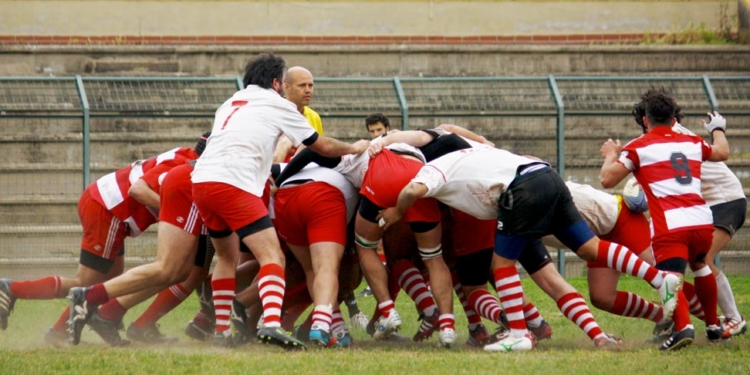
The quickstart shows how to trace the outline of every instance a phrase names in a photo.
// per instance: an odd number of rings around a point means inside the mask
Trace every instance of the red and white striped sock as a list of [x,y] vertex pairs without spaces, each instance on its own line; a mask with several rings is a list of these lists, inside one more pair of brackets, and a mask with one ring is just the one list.
[[437,308],[436,304],[426,284],[422,275],[416,267],[409,260],[402,260],[393,265],[393,275],[397,280],[400,286],[409,296],[413,300],[417,306],[418,310],[424,312],[426,316],[431,316]]
[[484,289],[476,289],[469,296],[469,304],[473,310],[477,312],[479,316],[483,317],[495,323],[500,325],[499,317],[502,310],[497,298]]
[[180,284],[176,284],[158,293],[156,298],[143,313],[142,315],[133,322],[133,325],[138,328],[144,328],[156,323],[161,318],[185,300],[190,293]]
[[718,297],[716,280],[709,266],[705,265],[699,269],[693,271],[696,294],[703,308],[705,317],[703,319],[707,325],[714,325],[719,326],[717,314]]
[[688,303],[689,313],[702,320],[705,318],[705,313],[702,305],[697,295],[695,286],[688,282],[683,282],[682,291],[686,299],[687,305]]
[[346,328],[346,324],[344,320],[340,309],[338,308],[337,308],[333,310],[331,328],[331,332],[336,332],[342,329]]
[[527,334],[528,332],[523,313],[523,291],[519,276],[515,266],[508,266],[504,267],[500,267],[494,270],[495,282],[502,307],[505,312],[508,319],[511,332],[514,336],[520,338]]
[[595,262],[601,267],[613,269],[626,274],[640,278],[648,282],[655,288],[659,288],[663,282],[663,273],[658,270],[641,259],[627,248],[621,245],[600,239],[598,250],[598,258]]
[[235,292],[236,282],[235,278],[227,278],[225,279],[212,279],[213,300],[216,319],[215,332],[228,336],[230,333],[230,317],[232,302],[235,296]]
[[[463,292],[463,288],[461,284],[455,276],[453,279],[453,287],[456,294],[459,299],[468,321],[469,329],[473,330],[480,324],[482,323],[481,316],[478,315],[470,305],[466,297]],[[456,275],[452,272],[452,276]]]
[[617,295],[614,303],[609,310],[610,313],[621,316],[647,319],[657,323],[661,321],[663,316],[663,310],[660,306],[650,302],[638,295],[630,292],[617,291]]
[[439,325],[441,331],[448,329],[451,329],[455,331],[455,316],[452,314],[441,314],[438,321]]
[[543,319],[541,315],[533,303],[529,302],[523,306],[523,310],[524,316],[527,326],[535,327],[539,327],[542,323]]
[[278,264],[271,263],[261,267],[258,276],[258,282],[259,294],[262,302],[264,315],[264,326],[271,327],[277,327],[281,326],[281,309],[283,304],[285,289],[285,276],[284,269]]
[[61,290],[61,281],[59,276],[50,276],[34,280],[22,281],[13,281],[10,286],[11,293],[18,299],[47,299],[64,298],[68,291]]
[[312,313],[312,330],[320,330],[330,332],[331,328],[333,311],[331,305],[324,305],[316,305]]
[[392,300],[388,300],[378,304],[378,309],[380,313],[383,317],[388,318],[390,314],[395,308],[394,302]]
[[590,311],[588,306],[582,296],[578,293],[568,293],[560,298],[557,302],[558,307],[565,316],[585,332],[592,340],[603,333]]

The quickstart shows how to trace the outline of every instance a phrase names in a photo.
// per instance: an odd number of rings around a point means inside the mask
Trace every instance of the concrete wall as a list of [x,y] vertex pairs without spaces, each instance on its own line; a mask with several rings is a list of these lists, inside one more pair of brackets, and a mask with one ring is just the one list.
[[208,35],[319,36],[357,35],[366,36],[421,35],[467,36],[472,35],[596,34],[668,33],[703,24],[709,29],[719,27],[721,4],[725,3],[730,16],[737,17],[737,1],[549,1],[285,1],[104,1],[100,0],[66,1],[43,0],[39,1],[0,1],[0,35],[95,36],[105,35],[128,36],[154,36],[165,35],[198,36]]

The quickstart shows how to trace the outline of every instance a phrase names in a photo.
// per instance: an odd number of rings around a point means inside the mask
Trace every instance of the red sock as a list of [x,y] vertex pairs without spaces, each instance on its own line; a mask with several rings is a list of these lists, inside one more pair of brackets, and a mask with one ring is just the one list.
[[542,323],[543,319],[534,304],[529,302],[523,306],[523,310],[524,316],[527,326],[539,327]]
[[86,295],[86,302],[91,306],[96,306],[101,305],[109,301],[109,297],[105,288],[102,283],[92,285]]
[[673,331],[677,332],[681,331],[687,327],[692,325],[690,320],[689,311],[687,300],[685,295],[681,289],[677,294],[677,303],[676,308],[674,312],[673,319],[675,327]]
[[438,321],[441,332],[442,330],[451,329],[455,331],[455,318],[453,314],[441,314],[439,317]]
[[418,269],[408,260],[401,260],[393,266],[393,276],[398,282],[400,286],[416,304],[419,311],[423,311],[436,308],[436,304],[426,285],[422,276]]
[[395,305],[393,301],[392,300],[388,300],[381,303],[379,303],[377,307],[380,313],[383,317],[387,318],[389,317],[391,312],[395,309]]
[[138,328],[144,328],[154,324],[162,317],[171,311],[186,299],[190,292],[184,289],[181,284],[176,284],[158,293],[156,298],[143,313],[142,315],[133,322],[133,325]]
[[113,299],[100,306],[98,313],[100,317],[106,320],[115,321],[121,321],[126,313],[127,309],[121,305],[117,299]]
[[66,297],[61,289],[60,291],[61,283],[60,277],[56,276],[50,276],[34,280],[22,281],[13,281],[10,286],[11,293],[18,299],[52,299]]
[[604,267],[616,270],[623,273],[643,279],[649,283],[655,288],[661,287],[663,280],[663,274],[658,270],[641,259],[625,247],[621,245],[600,239],[598,250],[598,257],[596,262],[600,267]]
[[496,297],[495,297],[486,290],[483,289],[479,289],[472,292],[469,296],[469,304],[478,315],[487,319],[500,325],[500,314],[502,310]]
[[230,315],[232,303],[235,296],[236,279],[232,278],[228,278],[224,279],[212,279],[213,300],[214,304],[216,319],[215,333],[224,333],[229,331],[230,327]]
[[662,318],[662,307],[646,300],[638,295],[629,292],[617,291],[617,296],[613,305],[609,310],[610,313],[626,317],[642,318],[650,320],[654,322],[660,322]]
[[558,307],[565,316],[585,332],[592,340],[603,333],[590,311],[588,306],[582,296],[578,293],[568,293],[560,298],[557,302]]
[[523,294],[521,282],[515,266],[508,266],[506,267],[500,267],[494,270],[494,274],[496,282],[496,286],[502,307],[505,312],[508,319],[511,332],[515,337],[522,337],[528,333],[523,314]]
[[704,320],[707,325],[714,325],[719,326],[717,311],[718,297],[716,280],[709,266],[706,265],[699,269],[694,271],[694,280],[696,292],[704,311]]
[[481,316],[478,315],[471,306],[463,292],[463,288],[461,284],[458,280],[457,274],[454,272],[452,272],[453,286],[455,292],[461,304],[467,318],[468,323],[470,328],[474,329],[477,325],[482,323]]
[[396,301],[397,297],[401,290],[401,286],[399,284],[397,278],[392,274],[394,273],[389,273],[388,282],[388,286],[389,294],[391,298],[392,301]]
[[258,282],[259,294],[262,302],[264,314],[264,325],[270,327],[277,327],[281,326],[281,309],[283,304],[286,284],[284,270],[280,265],[271,263],[261,267],[258,276]]
[[697,295],[696,287],[688,282],[683,282],[682,292],[686,298],[690,314],[704,321],[705,315],[704,310],[700,300]]
[[68,327],[68,321],[70,318],[70,311],[69,307],[66,307],[66,308],[60,316],[57,321],[53,327],[54,330],[61,333],[67,333]]

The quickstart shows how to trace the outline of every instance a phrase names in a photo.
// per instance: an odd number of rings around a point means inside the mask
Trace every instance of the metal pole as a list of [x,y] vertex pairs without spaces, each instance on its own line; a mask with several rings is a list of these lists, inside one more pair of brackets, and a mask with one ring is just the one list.
[[402,130],[409,130],[409,110],[405,95],[399,77],[394,77],[393,82],[394,88],[396,92],[398,100],[402,115]]
[[[557,112],[557,127],[556,131],[557,149],[557,169],[560,176],[564,178],[565,167],[564,144],[564,103],[561,96],[554,76],[549,74],[549,86],[554,99]],[[557,254],[557,265],[558,271],[564,278],[566,274],[565,249],[558,249]]]
[[76,75],[76,86],[83,113],[82,142],[83,183],[83,190],[90,184],[90,156],[91,152],[90,135],[90,108],[81,75]]

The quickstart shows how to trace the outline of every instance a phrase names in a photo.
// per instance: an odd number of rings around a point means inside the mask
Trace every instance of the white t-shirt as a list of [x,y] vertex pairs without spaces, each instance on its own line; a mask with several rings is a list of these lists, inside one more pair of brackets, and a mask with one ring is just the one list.
[[237,92],[216,111],[214,125],[205,150],[197,162],[192,175],[192,183],[209,182],[219,182],[228,184],[260,197],[269,174],[276,145],[281,134],[285,134],[297,146],[315,133],[304,116],[298,112],[295,105],[270,89],[264,89],[253,84],[245,89]]
[[[724,162],[718,162],[704,161],[701,165],[701,194],[709,207],[711,206],[732,201],[746,197],[740,181]],[[673,127],[672,130],[678,133],[693,135],[695,134],[677,122]]]
[[425,197],[434,197],[449,206],[462,211],[479,219],[489,220],[498,218],[498,199],[510,183],[515,179],[518,166],[539,162],[532,159],[514,154],[505,150],[486,147],[460,150],[447,154],[428,163],[417,173],[412,182],[421,183],[427,187],[428,191]]
[[[346,202],[347,216],[347,221],[351,220],[357,207],[360,197],[359,190],[352,185],[341,173],[329,168],[321,167],[314,163],[311,163],[292,177],[288,179],[281,185],[280,189],[283,189],[286,184],[301,180],[311,180],[319,182],[324,182],[340,190]],[[287,164],[281,164],[282,171]]]

